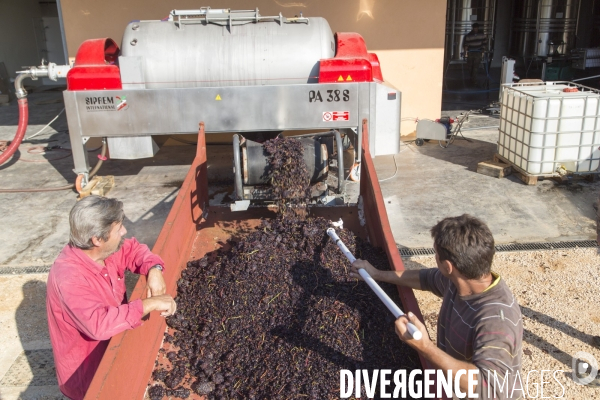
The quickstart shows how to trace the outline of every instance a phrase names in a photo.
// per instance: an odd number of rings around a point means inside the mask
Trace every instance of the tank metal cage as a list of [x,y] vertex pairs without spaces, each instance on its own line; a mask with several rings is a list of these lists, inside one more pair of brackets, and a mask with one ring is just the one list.
[[[533,83],[516,83],[503,85],[498,144],[498,154],[528,174],[540,176],[555,176],[569,173],[578,174],[587,174],[598,173],[600,162],[600,91],[592,88],[570,82],[537,82]],[[557,90],[562,88],[577,89],[577,93],[569,93],[568,96],[548,94],[548,90]],[[567,126],[568,130],[560,129]]]

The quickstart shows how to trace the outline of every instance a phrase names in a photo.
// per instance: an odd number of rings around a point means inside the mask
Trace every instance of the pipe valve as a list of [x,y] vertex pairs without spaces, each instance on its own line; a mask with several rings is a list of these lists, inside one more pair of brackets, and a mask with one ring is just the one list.
[[32,80],[36,80],[40,77],[47,77],[55,82],[59,78],[66,78],[68,72],[71,68],[71,65],[58,65],[54,63],[49,63],[45,66],[42,60],[42,65],[35,67],[37,66],[23,67],[28,69],[17,71],[18,75],[15,81],[15,85],[16,95],[19,99],[27,97],[27,92],[24,88],[22,82],[24,78],[31,78]]
[[39,66],[35,66],[23,67],[27,70],[17,71],[17,73],[22,74],[29,74],[32,80],[37,80],[38,77],[47,77],[55,82],[59,78],[66,78],[67,72],[71,69],[71,65],[58,65],[55,63],[48,63],[47,65],[43,64]]
[[58,65],[54,63],[50,63],[49,65],[48,63],[48,78],[56,82],[58,78],[66,79],[68,71],[71,69],[71,65]]

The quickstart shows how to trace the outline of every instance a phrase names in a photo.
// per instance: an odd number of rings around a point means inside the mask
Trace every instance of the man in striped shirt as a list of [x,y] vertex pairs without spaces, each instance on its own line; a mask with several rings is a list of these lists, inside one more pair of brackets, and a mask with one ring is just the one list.
[[[357,260],[353,265],[352,276],[359,277],[358,269],[363,268],[376,280],[432,292],[443,299],[438,319],[437,334],[437,348],[430,340],[423,324],[411,313],[396,320],[396,331],[401,339],[415,349],[437,369],[444,372],[451,371],[453,382],[456,372],[463,369],[466,373],[460,377],[460,388],[454,388],[456,394],[458,389],[463,393],[468,393],[468,370],[475,370],[478,383],[474,391],[482,399],[518,399],[524,397],[521,369],[523,327],[520,307],[504,280],[491,270],[495,250],[493,237],[488,227],[478,219],[466,214],[461,216],[444,219],[431,229],[436,255],[437,268],[405,271],[383,271],[376,269],[367,261]],[[406,324],[410,321],[424,334],[422,340],[413,340],[407,332]]]
[[472,30],[465,36],[463,44],[464,52],[467,62],[467,69],[470,75],[470,82],[472,86],[477,86],[477,72],[482,60],[483,53],[485,50],[486,35],[479,31],[479,24],[475,22],[472,26]]

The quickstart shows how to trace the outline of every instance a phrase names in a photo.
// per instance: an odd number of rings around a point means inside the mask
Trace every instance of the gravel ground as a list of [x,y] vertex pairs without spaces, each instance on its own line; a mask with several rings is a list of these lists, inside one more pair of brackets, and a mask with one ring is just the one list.
[[[493,270],[501,275],[513,292],[521,306],[524,327],[522,376],[529,374],[529,383],[523,382],[529,389],[528,398],[561,397],[563,390],[557,382],[564,386],[564,399],[600,399],[600,388],[576,384],[572,378],[572,358],[578,351],[587,352],[600,362],[600,350],[590,345],[592,336],[600,334],[600,255],[597,248],[548,251],[496,253]],[[431,337],[435,340],[437,318],[441,300],[429,292],[415,291]],[[437,266],[433,255],[404,259],[406,269],[423,269]],[[540,392],[541,370],[551,370],[544,373],[544,393]]]

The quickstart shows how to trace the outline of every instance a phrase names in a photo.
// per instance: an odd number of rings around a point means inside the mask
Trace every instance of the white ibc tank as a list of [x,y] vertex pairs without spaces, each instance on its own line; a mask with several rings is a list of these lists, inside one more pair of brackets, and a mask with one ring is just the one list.
[[[584,173],[597,170],[600,164],[600,93],[593,89],[573,84],[561,84],[546,83],[542,84],[514,84],[503,88],[498,147],[498,153],[528,173],[535,175],[555,173],[561,167],[572,172]],[[575,92],[564,92],[574,88],[580,89]]]
[[202,9],[193,11],[173,11],[170,20],[160,21],[133,21],[126,27],[121,47],[122,78],[124,85],[144,83],[144,87],[148,89],[194,87],[264,85],[311,83],[318,81],[320,59],[333,57],[335,49],[333,34],[325,18],[308,18],[260,17],[258,10],[240,11]]

